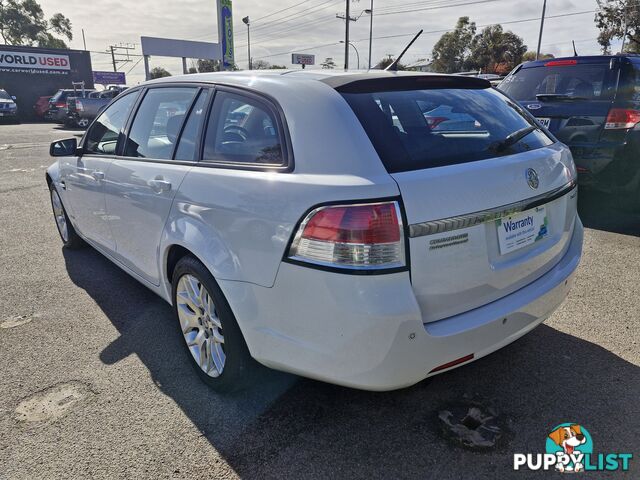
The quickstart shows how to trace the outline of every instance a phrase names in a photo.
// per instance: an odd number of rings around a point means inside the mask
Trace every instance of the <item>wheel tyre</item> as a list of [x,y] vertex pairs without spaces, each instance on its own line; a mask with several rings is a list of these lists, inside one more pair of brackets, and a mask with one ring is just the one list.
[[[86,245],[82,238],[78,235],[70,221],[59,195],[53,183],[50,184],[50,196],[54,218],[58,232],[63,243],[63,248],[72,249],[78,249],[83,247]],[[66,238],[60,223],[57,218],[59,214],[63,215],[66,228]],[[59,205],[55,204],[59,201]]]
[[[228,303],[214,278],[206,267],[193,256],[185,256],[179,261],[174,270],[172,280],[172,298],[177,327],[184,340],[184,347],[190,363],[204,383],[217,392],[222,393],[228,393],[248,388],[258,369],[258,364],[251,356],[240,329]],[[222,373],[215,377],[204,371],[196,361],[187,344],[178,312],[178,300],[177,295],[179,280],[186,275],[190,275],[196,278],[212,298],[224,338],[223,348],[225,357]]]
[[88,127],[89,123],[88,119],[82,118],[76,120],[76,125],[79,129],[80,128],[84,129]]

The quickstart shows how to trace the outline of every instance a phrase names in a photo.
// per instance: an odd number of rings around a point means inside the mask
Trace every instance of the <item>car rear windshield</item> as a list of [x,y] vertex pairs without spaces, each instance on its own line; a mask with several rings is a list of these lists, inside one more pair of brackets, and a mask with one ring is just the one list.
[[[522,108],[494,89],[446,89],[387,91],[368,93],[342,93],[344,97],[354,111],[372,142],[387,170],[392,173],[465,163],[531,150],[550,145],[554,142],[536,126],[535,120],[523,112]],[[528,127],[537,127],[509,146],[503,143],[510,134]]]
[[609,63],[585,64],[575,64],[555,65],[551,62],[550,66],[540,66],[521,69],[514,74],[509,76],[499,85],[499,89],[503,91],[518,101],[536,100],[538,95],[558,95],[589,100],[606,100],[611,99],[615,90],[615,82],[614,73],[609,67]]

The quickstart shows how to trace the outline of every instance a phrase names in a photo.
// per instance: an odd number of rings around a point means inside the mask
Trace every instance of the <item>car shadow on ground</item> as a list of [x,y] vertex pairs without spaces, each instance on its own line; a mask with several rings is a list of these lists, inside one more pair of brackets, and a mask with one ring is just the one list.
[[[252,390],[231,396],[218,396],[199,381],[191,367],[170,307],[91,248],[78,251],[64,251],[66,267],[72,281],[94,299],[121,335],[100,353],[100,360],[112,366],[133,353],[146,365],[158,389],[170,397],[242,478],[490,478],[512,471],[513,453],[544,453],[545,437],[554,425],[570,421],[584,424],[594,438],[596,452],[633,451],[639,429],[637,394],[640,389],[639,368],[597,345],[543,325],[515,343],[479,361],[401,391],[379,393],[358,391],[268,371]],[[460,448],[443,439],[437,421],[437,412],[453,404],[473,400],[496,409],[506,432],[502,444],[492,451],[480,453]],[[525,472],[513,472],[519,478],[529,478]]]
[[620,207],[616,198],[612,195],[590,190],[581,189],[579,190],[578,205],[578,210],[583,223],[585,227],[600,230],[623,234],[627,235],[640,236],[640,206],[635,209]]

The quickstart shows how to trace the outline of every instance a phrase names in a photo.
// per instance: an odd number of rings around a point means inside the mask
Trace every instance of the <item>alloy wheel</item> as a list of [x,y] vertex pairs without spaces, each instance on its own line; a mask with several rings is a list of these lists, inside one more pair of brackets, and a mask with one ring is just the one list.
[[226,357],[224,349],[224,339],[221,322],[218,316],[212,297],[202,283],[194,275],[186,274],[179,279],[176,291],[176,305],[182,333],[192,356],[203,372],[212,377],[217,377],[223,373]]
[[69,234],[67,224],[66,217],[62,203],[60,198],[56,190],[52,188],[51,193],[51,197],[53,210],[56,223],[58,230],[62,238],[65,243],[69,241]]

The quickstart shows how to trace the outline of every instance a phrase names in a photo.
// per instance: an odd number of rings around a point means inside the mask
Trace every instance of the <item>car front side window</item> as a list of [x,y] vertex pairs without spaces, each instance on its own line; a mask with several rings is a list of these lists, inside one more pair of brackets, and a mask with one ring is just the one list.
[[123,97],[117,100],[108,107],[96,120],[87,133],[84,148],[84,153],[100,155],[115,155],[119,136],[138,94],[134,92]]
[[149,158],[167,160],[172,158],[175,146],[187,113],[198,91],[196,87],[151,88],[145,96],[136,114],[126,143],[124,155],[130,157]]

